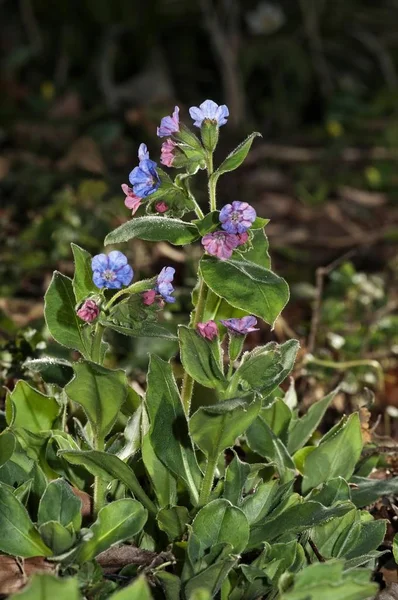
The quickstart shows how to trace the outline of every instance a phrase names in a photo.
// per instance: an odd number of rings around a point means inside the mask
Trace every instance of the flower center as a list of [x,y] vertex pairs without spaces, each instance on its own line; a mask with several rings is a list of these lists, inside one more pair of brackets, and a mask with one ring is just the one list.
[[108,269],[104,271],[102,275],[104,280],[109,281],[113,281],[116,279],[116,275],[113,270]]
[[230,216],[230,220],[235,223],[238,223],[240,220],[240,213],[236,211],[233,211]]

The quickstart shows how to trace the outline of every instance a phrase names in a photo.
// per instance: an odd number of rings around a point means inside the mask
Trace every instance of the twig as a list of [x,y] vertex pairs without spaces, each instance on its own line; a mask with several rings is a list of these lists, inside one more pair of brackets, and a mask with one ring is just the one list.
[[352,257],[357,251],[357,249],[352,249],[325,267],[319,267],[316,271],[316,293],[312,315],[310,331],[307,348],[309,354],[313,354],[316,342],[316,337],[320,321],[321,306],[324,286],[324,278],[332,271],[342,263]]
[[371,448],[363,450],[361,455],[364,457],[372,456],[376,454],[398,454],[398,445],[394,445],[396,446],[378,446],[374,448]]
[[309,536],[308,541],[308,542],[310,546],[317,558],[319,562],[325,562],[325,560],[321,554],[320,553],[317,547],[311,538]]

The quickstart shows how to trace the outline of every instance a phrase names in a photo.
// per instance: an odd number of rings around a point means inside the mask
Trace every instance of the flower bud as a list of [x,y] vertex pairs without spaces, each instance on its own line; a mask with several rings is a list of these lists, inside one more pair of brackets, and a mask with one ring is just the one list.
[[86,299],[81,306],[77,311],[79,318],[86,322],[92,322],[98,318],[99,312],[99,307],[94,300],[90,299]]

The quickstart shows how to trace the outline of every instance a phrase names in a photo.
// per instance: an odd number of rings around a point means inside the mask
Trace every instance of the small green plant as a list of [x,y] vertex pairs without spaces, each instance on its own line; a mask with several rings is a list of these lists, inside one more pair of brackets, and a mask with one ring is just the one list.
[[[129,174],[132,187],[122,185],[133,218],[108,235],[104,245],[116,245],[134,238],[183,246],[200,240],[205,251],[199,262],[190,323],[172,334],[161,322],[165,304],[174,302],[173,267],[166,267],[152,278],[137,282],[125,255],[118,250],[94,256],[72,244],[75,268],[73,279],[55,272],[45,297],[45,317],[50,334],[61,345],[80,354],[75,362],[50,357],[28,360],[24,366],[41,375],[40,390],[21,379],[7,395],[5,415],[7,426],[0,436],[0,551],[23,558],[42,556],[56,565],[59,577],[37,574],[20,598],[88,598],[193,600],[219,598],[226,600],[274,599],[367,599],[378,589],[370,579],[387,526],[362,509],[384,494],[398,489],[397,479],[382,481],[366,479],[374,464],[361,457],[363,446],[359,416],[355,413],[345,417],[314,446],[310,441],[336,392],[315,403],[303,417],[299,415],[292,389],[285,395],[280,386],[292,370],[299,344],[294,339],[280,345],[273,342],[244,353],[244,337],[256,329],[258,318],[272,326],[289,298],[288,284],[271,270],[265,227],[267,223],[245,202],[235,201],[219,209],[216,196],[218,178],[242,165],[257,134],[250,135],[215,168],[212,160],[221,127],[227,122],[228,109],[209,100],[189,110],[202,139],[180,122],[178,108],[162,121],[157,134],[167,140],[162,144],[161,163],[181,170],[174,180],[151,159],[144,143],[139,148],[139,165]],[[107,367],[108,329],[133,337],[162,337],[178,339],[183,376],[179,386],[171,363],[151,355],[144,397],[131,387],[124,371]],[[129,586],[121,590],[115,581],[105,581],[95,559],[117,544],[136,548],[142,566],[139,577],[134,562],[122,570]],[[208,173],[209,209],[204,213],[191,192],[190,181],[200,169]],[[92,495],[92,515],[83,523],[77,489]],[[208,402],[201,404],[193,397],[196,385],[208,390]],[[141,562],[148,552],[159,559]]]

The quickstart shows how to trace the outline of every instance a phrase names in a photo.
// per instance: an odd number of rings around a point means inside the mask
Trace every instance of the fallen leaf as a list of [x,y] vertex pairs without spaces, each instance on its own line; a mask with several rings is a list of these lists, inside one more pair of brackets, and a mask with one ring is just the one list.
[[10,556],[0,555],[0,594],[5,595],[12,594],[20,590],[26,583],[28,578],[34,573],[53,572],[55,571],[56,567],[55,563],[48,562],[42,557],[36,557],[18,560]]

